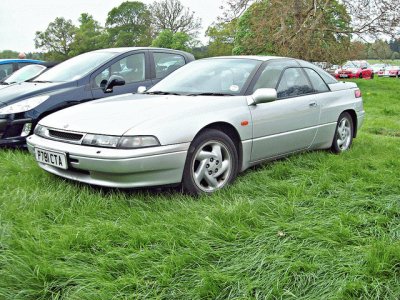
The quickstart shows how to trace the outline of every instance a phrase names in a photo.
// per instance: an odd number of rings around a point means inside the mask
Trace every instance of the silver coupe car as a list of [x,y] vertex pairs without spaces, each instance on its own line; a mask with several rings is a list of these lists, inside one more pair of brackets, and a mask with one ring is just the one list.
[[42,119],[36,127],[33,135],[27,139],[28,148],[42,168],[51,173],[70,179],[95,185],[124,188],[181,184],[184,190],[190,194],[211,193],[231,183],[239,173],[254,165],[304,150],[329,149],[336,153],[348,150],[364,119],[363,103],[360,91],[355,83],[339,82],[320,68],[308,62],[291,58],[241,56],[210,58],[193,62],[176,71],[146,92],[139,88],[140,93],[116,96],[79,105],[54,113]]

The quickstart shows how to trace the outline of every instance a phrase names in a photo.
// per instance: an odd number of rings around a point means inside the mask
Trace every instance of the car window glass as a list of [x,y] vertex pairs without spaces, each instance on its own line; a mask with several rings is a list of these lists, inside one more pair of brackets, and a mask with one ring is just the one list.
[[143,81],[145,80],[145,53],[138,53],[126,57],[118,61],[102,71],[101,73],[96,76],[93,83],[93,87],[103,87],[111,76],[114,75],[121,76],[125,80],[126,84],[131,83]]
[[25,66],[30,65],[33,63],[26,62],[22,62],[24,63],[19,62],[18,65],[18,67],[19,69]]
[[317,72],[311,69],[306,68],[304,69],[308,76],[313,86],[315,92],[325,92],[329,91],[329,89],[323,80],[318,74]]
[[165,77],[174,71],[185,65],[185,60],[183,56],[175,54],[165,53],[154,53],[153,55],[154,57],[156,76],[157,79],[163,78]]
[[0,80],[2,80],[6,77],[13,73],[13,68],[12,64],[2,64],[4,65],[0,65]]
[[310,85],[307,79],[302,72],[300,68],[290,68],[285,70],[279,84],[277,91],[278,99],[297,96],[303,95],[309,93],[313,91],[313,89]]
[[288,60],[284,61],[280,60],[275,60],[277,61],[271,60],[273,61],[268,62],[264,69],[257,80],[253,88],[252,92],[254,92],[258,89],[263,88],[276,88],[279,79],[282,72],[285,68],[292,67],[297,67],[298,65],[292,60]]

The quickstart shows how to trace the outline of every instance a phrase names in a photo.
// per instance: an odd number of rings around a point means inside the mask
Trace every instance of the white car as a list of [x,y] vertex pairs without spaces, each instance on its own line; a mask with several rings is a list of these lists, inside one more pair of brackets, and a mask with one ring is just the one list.
[[259,163],[301,151],[316,149],[330,149],[338,153],[348,150],[364,120],[364,112],[361,94],[355,83],[339,82],[326,72],[310,63],[290,58],[251,57],[224,57],[205,59],[193,62],[177,70],[143,94],[127,94],[86,103],[62,110],[46,117],[39,122],[34,134],[27,139],[28,148],[43,169],[59,176],[95,185],[125,188],[177,184],[181,183],[185,191],[193,194],[214,192],[232,182],[239,172]]

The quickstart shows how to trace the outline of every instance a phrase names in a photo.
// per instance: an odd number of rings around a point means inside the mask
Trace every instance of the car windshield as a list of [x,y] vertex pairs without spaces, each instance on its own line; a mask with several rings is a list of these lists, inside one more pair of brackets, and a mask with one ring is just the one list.
[[343,66],[343,68],[360,68],[360,63],[358,62],[353,61],[350,61],[346,62]]
[[257,60],[237,58],[220,58],[216,59],[206,59],[193,62],[179,69],[161,81],[146,93],[170,93],[192,95],[231,95],[239,95],[243,93],[243,89],[250,75],[253,71],[261,62]]
[[41,65],[28,65],[18,70],[8,77],[4,82],[8,84],[24,82],[24,81],[29,80],[37,76],[41,73],[46,69],[46,67]]
[[110,59],[115,56],[115,53],[109,52],[87,52],[89,53],[82,54],[57,65],[48,71],[44,73],[38,77],[33,81],[38,82],[64,82],[77,80],[81,78],[101,65],[106,62]]

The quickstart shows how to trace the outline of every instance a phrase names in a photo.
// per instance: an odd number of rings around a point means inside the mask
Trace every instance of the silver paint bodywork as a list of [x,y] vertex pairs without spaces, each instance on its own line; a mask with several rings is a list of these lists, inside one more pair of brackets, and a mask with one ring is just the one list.
[[[72,132],[122,136],[149,135],[157,137],[162,146],[131,150],[111,149],[73,144],[47,139],[34,135],[27,139],[28,149],[34,154],[34,147],[67,153],[70,163],[70,169],[64,170],[40,163],[40,167],[56,175],[91,184],[124,188],[173,184],[181,182],[188,149],[196,136],[203,128],[218,123],[228,124],[236,130],[241,139],[242,159],[241,171],[261,162],[278,158],[295,152],[314,149],[326,149],[331,147],[339,115],[345,111],[350,111],[356,115],[358,129],[362,125],[364,117],[362,98],[355,98],[356,84],[339,82],[329,85],[331,92],[315,94],[256,104],[251,96],[236,96],[220,97],[216,96],[134,95],[130,94],[93,101],[57,112],[41,120],[39,124],[50,128]],[[243,121],[249,121],[247,126],[241,125]]]

